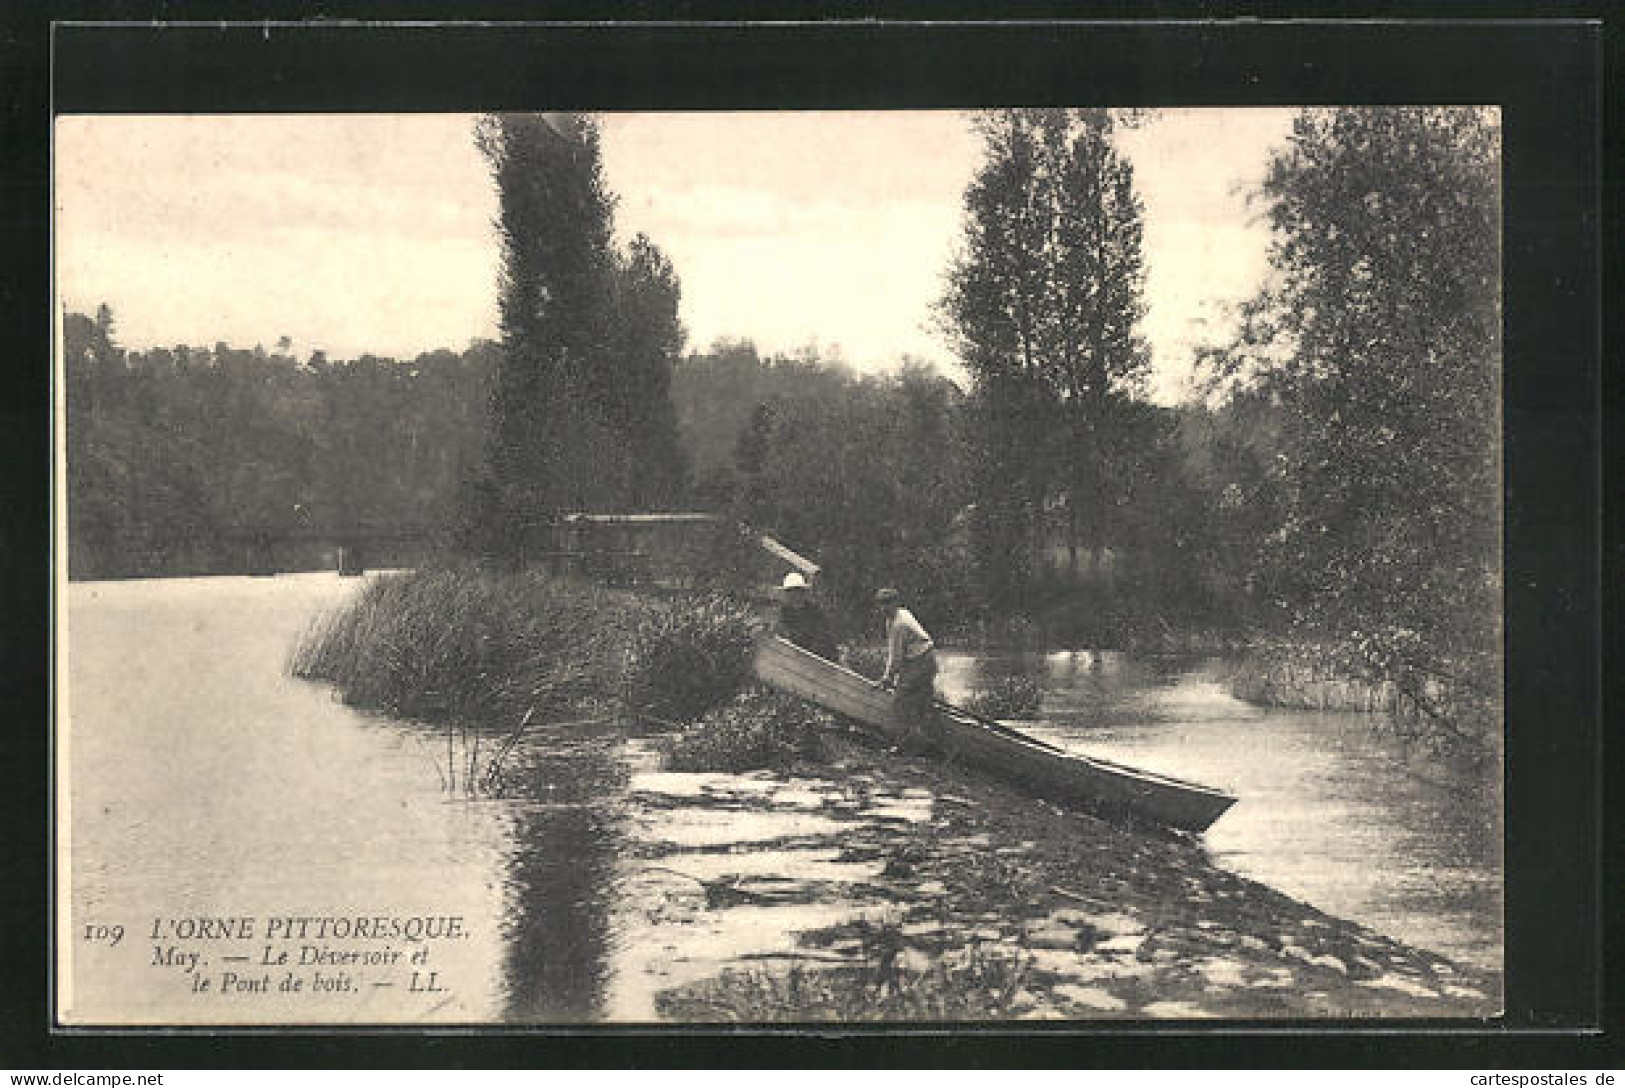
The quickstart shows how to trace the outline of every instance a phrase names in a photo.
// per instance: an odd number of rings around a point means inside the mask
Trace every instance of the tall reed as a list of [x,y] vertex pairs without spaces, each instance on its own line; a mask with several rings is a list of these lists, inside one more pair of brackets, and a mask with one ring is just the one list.
[[683,724],[730,700],[748,682],[756,619],[746,607],[716,594],[663,600],[643,597],[588,581],[534,573],[504,574],[454,569],[382,576],[367,584],[348,606],[319,618],[298,643],[288,664],[294,676],[333,683],[347,703],[424,721],[474,723],[505,729],[527,716],[541,722],[584,707],[625,709],[635,716]]
[[644,604],[585,582],[564,581],[537,574],[503,575],[469,571],[436,571],[379,577],[367,585],[348,607],[320,618],[297,645],[290,664],[294,676],[333,682],[348,703],[426,720],[469,719],[503,725],[529,712],[541,716],[615,694],[627,632]]

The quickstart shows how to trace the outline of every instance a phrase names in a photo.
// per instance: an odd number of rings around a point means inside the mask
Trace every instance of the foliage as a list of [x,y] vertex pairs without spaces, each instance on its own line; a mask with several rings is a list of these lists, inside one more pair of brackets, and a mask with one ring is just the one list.
[[828,714],[803,701],[752,686],[732,700],[707,712],[691,727],[673,740],[667,763],[672,770],[738,772],[759,769],[785,769],[801,761],[815,761],[821,758],[820,737],[834,720]]
[[645,234],[638,233],[617,263],[613,349],[621,362],[612,380],[596,394],[606,416],[626,444],[632,473],[621,496],[627,509],[640,510],[672,509],[687,485],[687,460],[680,446],[675,408],[671,395],[672,374],[686,338],[678,317],[680,286],[672,264]]
[[469,720],[509,725],[531,712],[543,719],[567,708],[616,696],[625,639],[643,606],[594,586],[530,574],[507,576],[463,570],[383,576],[369,582],[348,607],[319,619],[296,648],[290,669],[296,676],[335,683],[348,703],[427,721]]
[[1353,675],[1395,685],[1438,730],[1480,737],[1495,729],[1499,687],[1499,389],[1498,134],[1492,115],[1470,108],[1304,110],[1297,119],[1289,146],[1272,161],[1264,186],[1277,280],[1249,306],[1238,342],[1209,358],[1217,388],[1234,387],[1277,410],[1274,448],[1244,486],[1265,495],[1275,518],[1259,541],[1251,581],[1286,632],[1334,648]]
[[452,530],[460,513],[462,485],[483,457],[486,388],[494,367],[494,345],[478,342],[461,354],[440,350],[402,361],[368,355],[352,360],[330,360],[318,351],[302,361],[279,349],[185,346],[128,351],[117,343],[112,313],[104,305],[95,317],[69,313],[64,320],[65,435],[70,577],[85,578],[243,570],[245,542],[257,534],[301,533],[341,540],[348,531],[441,535]]
[[489,549],[513,554],[523,525],[541,521],[563,510],[594,511],[660,508],[673,504],[683,476],[669,391],[670,372],[684,337],[677,319],[678,284],[670,262],[641,234],[624,254],[613,246],[613,198],[604,179],[598,124],[585,114],[492,114],[481,119],[474,134],[499,190],[498,231],[502,246],[501,323],[503,352],[492,400],[491,477],[484,511]]
[[446,570],[377,577],[346,607],[320,618],[299,642],[290,665],[295,676],[333,682],[353,704],[431,721],[470,720],[492,724],[512,724],[530,711],[540,720],[580,705],[620,704],[636,715],[686,723],[731,700],[749,681],[755,619],[746,609],[719,595],[658,602],[607,589],[596,583],[532,573]]
[[963,705],[972,712],[993,719],[1022,719],[1036,716],[1042,703],[1043,687],[1039,680],[1026,676],[1008,676],[1001,678],[974,691]]
[[[481,117],[475,129],[476,145],[487,160],[499,194],[498,230],[502,251],[500,310],[503,353],[493,393],[491,463],[505,520],[516,522],[541,518],[561,508],[590,506],[596,495],[572,494],[578,458],[590,464],[609,451],[609,434],[585,404],[588,384],[598,382],[599,348],[607,328],[613,280],[612,199],[604,182],[597,126],[590,118],[576,115],[507,115]],[[612,460],[607,479],[619,475]]]
[[1134,452],[1155,442],[1146,435],[1147,410],[1137,403],[1149,365],[1148,349],[1135,328],[1144,311],[1141,204],[1134,191],[1132,167],[1113,146],[1113,117],[1104,110],[1010,109],[985,114],[977,124],[984,145],[984,162],[965,194],[964,248],[952,264],[940,310],[943,323],[976,384],[977,558],[987,592],[995,601],[1023,607],[1030,602],[1037,550],[1053,530],[1065,540],[1075,564],[1079,547],[1123,546],[1113,517],[1142,476]]
[[653,607],[641,615],[629,642],[623,692],[624,704],[635,714],[670,722],[689,722],[731,699],[750,679],[756,620],[749,610],[726,596],[714,595],[681,598]]
[[720,340],[703,353],[690,354],[678,362],[673,378],[672,395],[683,445],[691,462],[695,496],[709,508],[722,508],[731,503],[739,482],[733,452],[755,408],[792,380],[787,360],[764,360],[751,342]]
[[809,351],[796,358],[760,359],[749,346],[725,345],[710,356],[691,356],[678,372],[675,389],[686,446],[694,450],[696,467],[718,501],[745,521],[815,559],[824,567],[823,586],[847,634],[873,624],[867,603],[876,587],[892,583],[907,592],[927,625],[967,606],[957,519],[967,499],[959,431],[960,396],[956,387],[919,364],[908,364],[894,377],[857,378]]

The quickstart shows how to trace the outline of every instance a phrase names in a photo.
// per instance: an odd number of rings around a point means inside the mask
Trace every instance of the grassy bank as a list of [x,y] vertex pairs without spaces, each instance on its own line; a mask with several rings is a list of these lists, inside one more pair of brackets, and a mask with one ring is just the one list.
[[332,683],[347,703],[416,720],[507,727],[524,716],[545,720],[587,709],[665,725],[683,725],[731,699],[748,683],[754,617],[740,605],[715,594],[667,599],[640,596],[587,581],[534,573],[504,574],[467,570],[385,575],[370,581],[348,606],[317,619],[294,649],[289,668],[298,677]]

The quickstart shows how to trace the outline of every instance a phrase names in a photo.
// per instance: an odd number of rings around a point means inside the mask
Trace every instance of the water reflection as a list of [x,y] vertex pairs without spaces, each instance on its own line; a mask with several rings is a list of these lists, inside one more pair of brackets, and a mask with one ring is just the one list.
[[542,731],[527,745],[514,780],[523,783],[528,796],[518,802],[506,872],[504,986],[508,1022],[570,1022],[601,1018],[605,1006],[615,870],[621,839],[619,798],[624,794],[627,772],[617,744],[601,731],[584,733]]
[[610,725],[533,726],[503,759],[497,789],[479,788],[504,737],[401,721],[344,707],[325,686],[292,680],[283,669],[291,645],[312,617],[343,602],[358,584],[328,575],[75,584],[70,587],[68,685],[71,719],[61,734],[73,750],[69,771],[70,906],[73,914],[135,924],[152,916],[419,912],[463,915],[471,939],[436,949],[431,966],[443,991],[421,999],[403,994],[406,984],[366,991],[353,1005],[273,998],[257,1003],[204,1003],[150,973],[150,948],[140,955],[88,953],[74,962],[72,1006],[84,1021],[148,1023],[402,1021],[559,1023],[601,1018],[605,1011],[627,775],[622,737]]

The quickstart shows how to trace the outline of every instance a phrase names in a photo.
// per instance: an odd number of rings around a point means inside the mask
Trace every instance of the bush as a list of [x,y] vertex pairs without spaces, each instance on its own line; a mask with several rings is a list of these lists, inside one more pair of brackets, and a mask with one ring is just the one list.
[[822,753],[821,734],[834,723],[831,716],[805,702],[758,688],[751,688],[724,705],[711,710],[694,726],[674,740],[667,763],[672,770],[736,772],[759,769],[785,769],[799,760],[820,760]]
[[1041,706],[1043,690],[1041,683],[1033,678],[1024,676],[1009,676],[977,689],[965,702],[965,708],[980,716],[997,719],[1031,718],[1037,714]]
[[626,631],[641,606],[635,600],[586,584],[531,573],[507,575],[462,571],[434,571],[380,577],[368,584],[348,607],[319,619],[297,646],[290,665],[295,676],[335,683],[348,703],[421,719],[508,722],[532,709],[540,715],[615,695]]
[[692,721],[736,695],[751,678],[751,656],[756,634],[756,618],[742,605],[718,594],[680,599],[642,614],[633,631],[627,655],[623,696],[628,709],[641,716],[679,723]]

